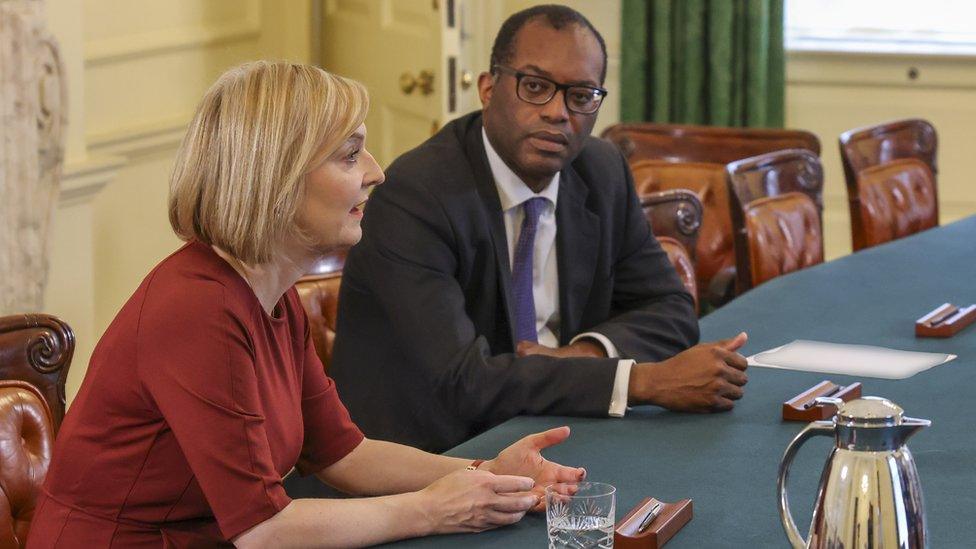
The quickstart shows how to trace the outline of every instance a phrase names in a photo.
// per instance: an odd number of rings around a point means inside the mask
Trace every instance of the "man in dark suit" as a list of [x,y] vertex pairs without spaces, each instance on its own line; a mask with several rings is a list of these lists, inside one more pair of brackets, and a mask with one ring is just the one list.
[[484,110],[453,121],[425,143],[397,159],[388,170],[387,183],[372,195],[363,224],[363,239],[349,254],[343,275],[332,374],[356,424],[370,437],[392,440],[435,451],[445,450],[504,420],[522,414],[621,416],[628,404],[651,403],[678,410],[705,411],[729,409],[743,394],[745,359],[735,351],[746,341],[744,333],[723,342],[697,345],[698,329],[692,302],[644,219],[625,160],[611,144],[589,137],[605,93],[606,54],[603,39],[581,14],[561,6],[540,6],[515,14],[502,26],[493,48],[491,72],[480,75],[479,90]]

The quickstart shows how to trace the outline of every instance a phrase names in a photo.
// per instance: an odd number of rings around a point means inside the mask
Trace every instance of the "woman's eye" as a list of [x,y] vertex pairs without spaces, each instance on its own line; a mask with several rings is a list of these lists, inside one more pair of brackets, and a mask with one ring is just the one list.
[[346,158],[346,160],[350,162],[355,162],[358,160],[358,156],[360,152],[360,148],[350,153]]

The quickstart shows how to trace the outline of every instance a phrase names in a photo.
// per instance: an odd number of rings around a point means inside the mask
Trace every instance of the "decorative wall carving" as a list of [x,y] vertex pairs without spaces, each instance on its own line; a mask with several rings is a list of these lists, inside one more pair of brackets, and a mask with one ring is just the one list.
[[65,148],[64,141],[67,99],[64,72],[56,42],[45,29],[43,0],[0,0],[0,314],[41,310],[48,269],[47,254],[51,216],[56,204]]

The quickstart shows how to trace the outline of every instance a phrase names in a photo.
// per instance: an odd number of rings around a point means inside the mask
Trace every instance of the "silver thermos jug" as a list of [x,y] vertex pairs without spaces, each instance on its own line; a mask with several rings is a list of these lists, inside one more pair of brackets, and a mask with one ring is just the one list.
[[[865,397],[845,403],[838,401],[839,409],[833,420],[811,422],[789,444],[780,464],[777,484],[781,522],[793,548],[887,548],[907,549],[928,547],[922,492],[914,460],[904,442],[919,430],[930,425],[930,421],[905,417],[902,408],[886,399],[875,397]],[[835,442],[822,473],[807,540],[803,539],[790,513],[786,489],[790,466],[799,447],[808,439],[818,435],[833,437]]]

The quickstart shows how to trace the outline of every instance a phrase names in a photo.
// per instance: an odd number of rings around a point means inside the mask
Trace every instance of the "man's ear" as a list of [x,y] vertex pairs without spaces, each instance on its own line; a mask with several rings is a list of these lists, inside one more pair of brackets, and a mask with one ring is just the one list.
[[490,101],[495,81],[495,77],[489,72],[483,72],[479,75],[478,84],[479,97],[483,107],[486,107]]

